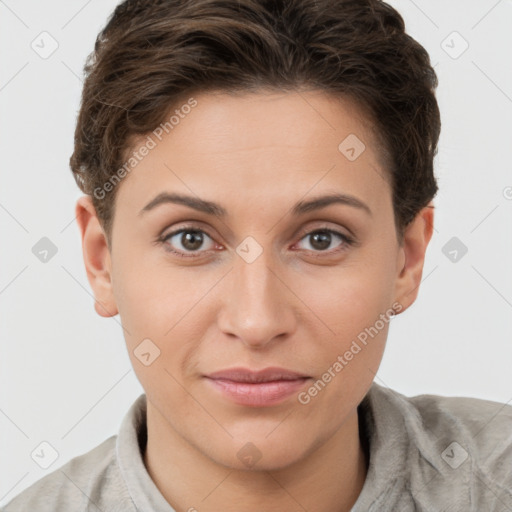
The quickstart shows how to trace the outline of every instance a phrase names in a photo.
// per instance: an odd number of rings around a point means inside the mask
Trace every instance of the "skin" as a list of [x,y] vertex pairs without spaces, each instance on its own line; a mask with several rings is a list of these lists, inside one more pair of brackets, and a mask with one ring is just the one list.
[[[426,249],[432,235],[433,209],[424,207],[406,230],[402,246],[397,242],[390,189],[377,147],[364,117],[353,104],[318,91],[274,93],[261,92],[235,96],[211,93],[194,96],[199,104],[118,184],[111,251],[89,196],[79,198],[76,208],[88,278],[95,295],[95,311],[104,317],[120,314],[130,359],[147,396],[148,445],[143,460],[160,492],[177,511],[307,511],[316,512],[349,511],[363,488],[368,464],[359,436],[357,406],[371,386],[383,356],[389,323],[307,404],[301,404],[295,394],[276,406],[250,407],[235,404],[210,387],[202,375],[237,366],[256,369],[277,365],[313,377],[304,390],[317,381],[358,336],[397,301],[403,312],[415,301],[421,280]],[[139,215],[140,210],[162,191],[183,193],[218,203],[228,211],[224,220],[170,202]],[[355,195],[371,209],[372,215],[350,205],[336,204],[295,217],[290,212],[295,202],[334,192]],[[203,243],[195,247],[178,235],[158,244],[156,239],[186,225],[204,231]],[[349,161],[337,148],[348,134],[355,134],[367,147],[355,161]],[[135,348],[147,337],[160,349],[160,356],[147,367],[134,355]],[[250,264],[235,251],[248,235],[254,238],[264,252]],[[334,234],[323,249],[310,233],[323,227],[354,237],[356,244],[349,246]],[[250,468],[236,453],[250,441],[262,457]],[[181,258],[165,250],[165,243],[176,250],[197,256]]]

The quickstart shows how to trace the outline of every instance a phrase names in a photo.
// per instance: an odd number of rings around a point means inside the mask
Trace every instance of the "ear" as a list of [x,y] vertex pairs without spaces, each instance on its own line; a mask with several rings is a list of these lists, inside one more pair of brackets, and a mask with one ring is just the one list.
[[405,229],[403,244],[399,249],[397,261],[397,276],[395,284],[395,300],[403,307],[397,313],[405,311],[416,299],[421,281],[426,250],[433,233],[434,209],[433,203],[431,201],[428,206],[424,207]]
[[112,270],[110,253],[105,235],[98,218],[90,196],[81,196],[76,203],[75,211],[77,222],[81,233],[83,257],[87,274],[88,280],[93,290],[95,298],[95,310],[100,316],[109,317],[116,315],[118,312],[113,293],[112,282]]

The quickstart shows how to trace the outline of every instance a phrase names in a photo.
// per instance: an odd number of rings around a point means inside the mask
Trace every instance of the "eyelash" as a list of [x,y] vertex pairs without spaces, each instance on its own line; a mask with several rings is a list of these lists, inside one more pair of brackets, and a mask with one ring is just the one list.
[[[355,244],[355,240],[344,234],[334,230],[326,228],[318,228],[302,235],[299,241],[308,236],[319,233],[327,233],[335,235],[342,239],[343,243],[341,246],[336,249],[328,251],[308,251],[319,254],[313,254],[313,257],[324,257],[326,254],[330,256],[346,250],[351,246]],[[174,236],[181,233],[187,232],[202,233],[211,238],[204,230],[191,226],[185,226],[177,230],[162,236],[157,239],[157,243],[163,245],[164,250],[181,258],[197,258],[201,256],[192,255],[195,253],[186,254],[171,248],[167,241]],[[194,252],[199,254],[199,251]]]

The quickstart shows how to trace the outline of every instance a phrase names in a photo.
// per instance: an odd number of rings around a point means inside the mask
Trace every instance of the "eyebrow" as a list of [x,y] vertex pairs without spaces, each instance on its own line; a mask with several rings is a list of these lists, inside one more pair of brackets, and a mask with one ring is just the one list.
[[[227,210],[217,203],[190,196],[174,193],[162,192],[147,204],[139,213],[139,216],[155,208],[160,205],[169,203],[176,204],[180,204],[204,213],[220,218],[224,218],[227,214]],[[296,216],[326,207],[332,204],[341,204],[353,207],[361,210],[372,216],[372,211],[366,204],[356,197],[351,195],[336,193],[334,194],[320,196],[307,201],[301,201],[294,205],[292,209],[292,215]]]

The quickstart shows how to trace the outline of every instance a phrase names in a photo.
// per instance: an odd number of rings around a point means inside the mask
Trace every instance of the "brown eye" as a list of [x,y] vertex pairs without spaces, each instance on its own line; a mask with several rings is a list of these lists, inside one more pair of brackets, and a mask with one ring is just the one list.
[[[346,248],[352,244],[352,240],[347,236],[332,230],[323,229],[313,231],[305,235],[301,240],[309,240],[310,247],[306,247],[306,250],[317,252],[325,252],[332,253]],[[342,243],[332,248],[332,244],[337,240],[335,239],[341,240]],[[331,248],[331,250],[327,249]]]
[[[204,231],[195,229],[184,228],[166,235],[162,238],[162,242],[168,251],[182,255],[187,256],[186,252],[193,253],[203,252],[199,250],[202,249],[207,250],[213,248],[213,240]],[[204,247],[205,241],[207,238],[211,241],[210,247]]]
[[325,232],[317,232],[309,235],[312,247],[318,250],[324,250],[328,249],[331,243],[332,239],[332,234]]
[[194,251],[200,248],[203,243],[203,237],[201,233],[197,232],[193,232],[189,231],[190,232],[182,232],[181,235],[180,242],[185,249]]

